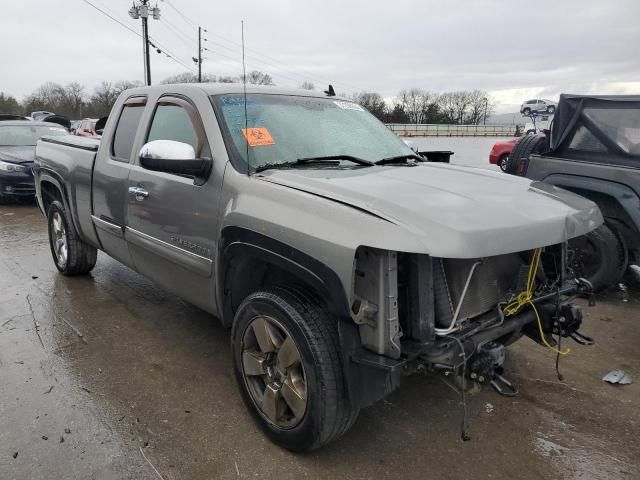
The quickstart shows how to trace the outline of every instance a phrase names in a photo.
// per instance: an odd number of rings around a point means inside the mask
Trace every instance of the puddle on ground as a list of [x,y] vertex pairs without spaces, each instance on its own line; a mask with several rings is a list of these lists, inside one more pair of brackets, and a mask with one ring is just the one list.
[[533,443],[534,452],[545,458],[555,458],[564,468],[564,473],[559,473],[558,478],[565,478],[573,480],[609,480],[613,478],[632,478],[635,468],[628,459],[611,450],[611,446],[607,441],[584,432],[579,432],[570,424],[552,417],[549,413],[543,412],[542,416],[549,427],[547,432],[537,432]]

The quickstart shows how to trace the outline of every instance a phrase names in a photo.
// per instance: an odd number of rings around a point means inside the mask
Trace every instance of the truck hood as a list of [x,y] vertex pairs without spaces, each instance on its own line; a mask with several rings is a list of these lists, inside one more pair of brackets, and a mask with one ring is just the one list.
[[423,163],[416,166],[381,166],[349,169],[315,169],[267,170],[259,176],[262,180],[318,196],[330,201],[337,202],[396,225],[417,237],[425,247],[424,253],[444,258],[476,258],[520,251],[559,243],[584,234],[599,226],[604,221],[596,204],[575,194],[544,183],[488,170],[435,163]]
[[35,146],[0,146],[0,160],[13,163],[25,163],[34,162],[35,158]]

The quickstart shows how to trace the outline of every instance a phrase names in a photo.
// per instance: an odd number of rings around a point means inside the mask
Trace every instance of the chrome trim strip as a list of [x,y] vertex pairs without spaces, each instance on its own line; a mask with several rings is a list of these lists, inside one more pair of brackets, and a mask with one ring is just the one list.
[[213,261],[210,259],[158,239],[129,227],[125,227],[125,240],[132,244],[145,249],[171,262],[181,266],[205,277],[211,277],[213,269]]
[[97,217],[91,214],[91,218],[95,227],[113,235],[121,239],[124,239],[124,227]]

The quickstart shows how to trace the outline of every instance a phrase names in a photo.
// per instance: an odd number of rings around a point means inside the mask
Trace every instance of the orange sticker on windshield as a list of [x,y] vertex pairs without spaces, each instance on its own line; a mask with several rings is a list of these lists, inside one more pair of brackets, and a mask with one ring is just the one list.
[[253,147],[257,146],[261,146],[274,145],[275,142],[267,128],[261,127],[242,129],[242,133],[246,139],[249,145]]

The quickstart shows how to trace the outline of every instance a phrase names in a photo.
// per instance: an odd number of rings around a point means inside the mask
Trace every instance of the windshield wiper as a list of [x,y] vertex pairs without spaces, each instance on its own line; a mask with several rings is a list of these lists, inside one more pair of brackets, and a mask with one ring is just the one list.
[[270,163],[261,165],[255,168],[254,172],[257,173],[271,169],[281,169],[294,168],[304,166],[311,164],[322,164],[330,166],[338,165],[340,160],[346,160],[359,165],[374,166],[373,162],[353,156],[347,155],[335,155],[331,156],[325,156],[301,158],[292,162]]
[[424,162],[425,160],[424,158],[416,154],[406,154],[390,157],[384,158],[375,162],[374,161],[375,165],[381,165],[392,164],[405,163],[407,160],[412,159],[419,162]]
[[362,159],[362,158],[349,155],[333,155],[329,156],[323,156],[302,158],[298,159],[295,163],[302,164],[306,164],[314,162],[336,161],[339,160],[346,160],[359,165],[373,166],[375,164],[368,160]]

